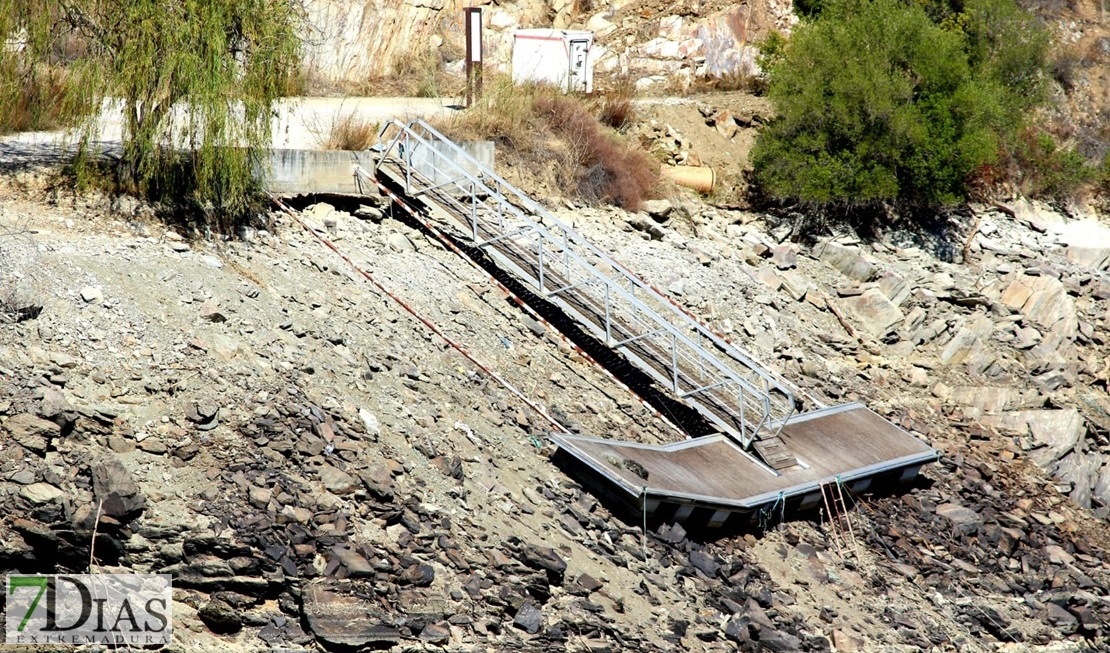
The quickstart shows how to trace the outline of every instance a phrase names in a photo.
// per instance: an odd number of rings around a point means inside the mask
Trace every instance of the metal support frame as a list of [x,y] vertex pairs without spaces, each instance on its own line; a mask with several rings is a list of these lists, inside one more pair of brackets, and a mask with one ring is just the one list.
[[[405,123],[395,120],[384,125],[378,135],[376,174],[386,163],[402,175],[408,194],[419,193],[440,204],[460,222],[459,235],[482,249],[498,263],[580,323],[585,330],[615,350],[746,448],[757,438],[773,436],[767,426],[784,422],[795,412],[794,392],[785,381],[756,363],[750,355],[722,339],[677,304],[624,267],[422,120]],[[423,148],[436,154],[418,160],[417,153]],[[614,272],[612,278],[599,269],[600,265]],[[528,233],[525,246],[515,237]],[[356,167],[356,176],[370,174]],[[445,177],[452,180],[443,184],[434,181]]]

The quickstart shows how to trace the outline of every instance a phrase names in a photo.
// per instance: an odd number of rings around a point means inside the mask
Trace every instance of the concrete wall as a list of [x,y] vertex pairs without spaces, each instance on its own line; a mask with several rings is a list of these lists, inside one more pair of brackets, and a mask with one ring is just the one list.
[[[477,176],[480,172],[478,167],[460,157],[457,162],[450,148],[438,141],[433,141],[431,148],[422,146],[412,151],[412,166],[436,184],[444,184],[459,178],[464,172]],[[490,141],[477,141],[458,144],[464,151],[490,170],[494,169],[494,143]],[[458,192],[469,192],[468,181],[457,185]]]
[[[267,190],[282,195],[292,195],[318,193],[359,194],[353,171],[355,165],[361,165],[367,172],[372,172],[376,153],[369,151],[274,149],[270,151]],[[446,147],[436,147],[432,150],[414,151],[414,166],[439,183],[452,181],[448,175],[453,169],[448,160],[451,156]],[[494,143],[489,141],[460,144],[463,149],[492,170],[494,161]],[[436,174],[432,167],[433,159],[437,166],[449,170],[448,174]],[[476,168],[467,162],[462,164],[472,174],[477,172]]]
[[267,188],[272,192],[285,195],[324,193],[358,194],[359,190],[356,184],[353,171],[354,165],[359,164],[369,171],[373,165],[373,158],[370,152],[276,149],[271,151]]

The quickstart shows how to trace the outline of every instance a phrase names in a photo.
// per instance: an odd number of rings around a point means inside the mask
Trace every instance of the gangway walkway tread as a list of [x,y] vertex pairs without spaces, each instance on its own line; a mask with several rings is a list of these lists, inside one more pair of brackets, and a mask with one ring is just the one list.
[[[527,283],[538,296],[558,306],[597,339],[619,353],[745,448],[754,448],[769,465],[779,470],[798,464],[779,436],[779,431],[796,410],[795,393],[785,381],[754,362],[751,356],[726,342],[662,294],[609,257],[422,121],[406,124],[394,121],[380,131],[376,172],[403,189],[411,197],[419,196],[441,222],[445,218],[458,238],[481,249],[498,264]],[[356,174],[374,181],[372,174],[356,167]]]

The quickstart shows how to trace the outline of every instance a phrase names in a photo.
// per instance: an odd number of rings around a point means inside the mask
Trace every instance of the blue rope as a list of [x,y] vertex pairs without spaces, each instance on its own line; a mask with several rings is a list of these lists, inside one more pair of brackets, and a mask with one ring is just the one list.
[[780,523],[785,522],[785,497],[784,492],[780,491],[774,503],[767,507],[759,510],[759,523],[761,529],[766,530],[774,516],[776,506],[780,508]]

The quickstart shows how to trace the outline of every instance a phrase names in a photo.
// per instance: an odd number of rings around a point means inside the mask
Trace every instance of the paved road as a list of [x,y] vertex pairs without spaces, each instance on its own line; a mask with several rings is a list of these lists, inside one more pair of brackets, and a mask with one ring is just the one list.
[[[286,98],[277,103],[277,116],[273,122],[273,147],[295,149],[318,149],[334,125],[350,116],[375,123],[380,123],[391,118],[430,118],[448,116],[460,110],[461,100],[454,98],[370,98],[310,98]],[[29,132],[0,137],[0,168],[6,168],[20,161],[46,162],[58,156],[61,148],[75,140],[62,132]],[[121,132],[121,114],[119,107],[106,104],[102,114],[98,147],[105,150],[118,150]]]

